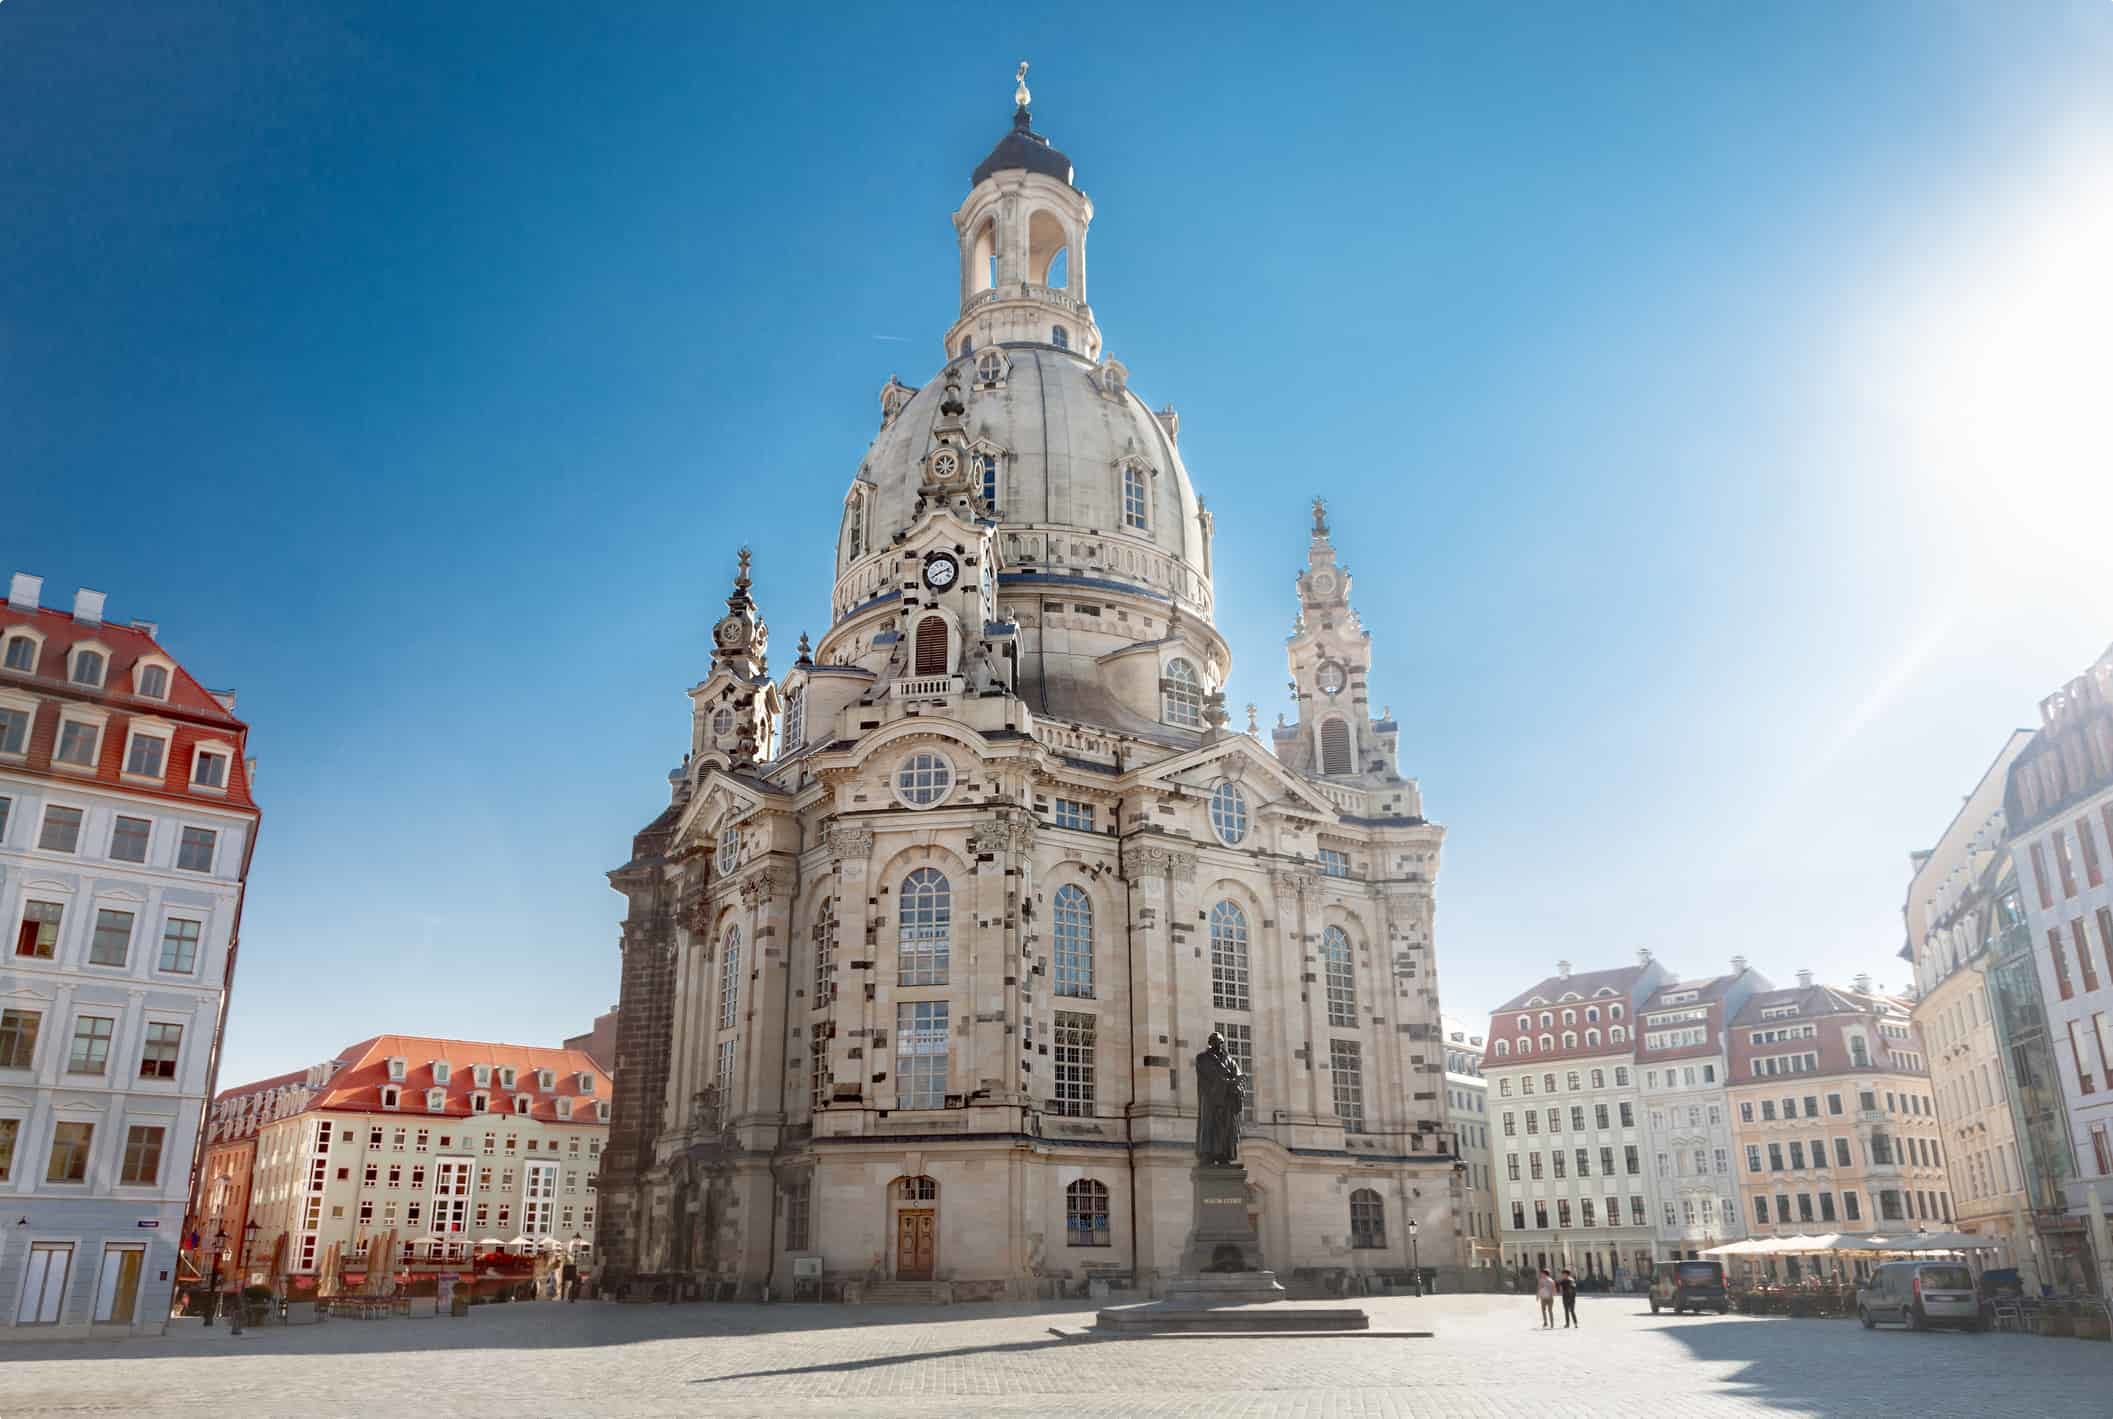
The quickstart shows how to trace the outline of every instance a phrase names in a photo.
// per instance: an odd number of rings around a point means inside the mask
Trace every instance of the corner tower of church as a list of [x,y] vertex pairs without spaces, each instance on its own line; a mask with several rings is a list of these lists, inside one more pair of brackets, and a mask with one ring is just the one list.
[[1092,1276],[1129,1276],[1148,1289],[1178,1268],[1190,1222],[1197,1105],[1187,1062],[1216,1030],[1253,1081],[1240,1147],[1264,1263],[1287,1276],[1405,1271],[1414,1221],[1423,1262],[1444,1266],[1464,1220],[1442,1098],[1432,894],[1443,836],[1395,765],[1393,724],[1368,712],[1370,651],[1318,506],[1289,657],[1300,713],[1271,746],[1228,728],[1223,693],[1232,653],[1213,623],[1211,521],[1181,459],[1178,415],[1140,399],[1084,299],[1089,203],[1068,159],[1032,128],[1023,68],[1011,126],[976,170],[958,213],[963,292],[940,367],[922,386],[887,380],[877,430],[845,492],[825,628],[774,681],[745,551],[691,706],[689,739],[663,808],[609,879],[626,898],[621,1033],[610,1152],[600,1182],[603,1275],[614,1284],[752,1293],[802,1277],[832,1296],[881,1284],[966,1299],[1081,1290]]

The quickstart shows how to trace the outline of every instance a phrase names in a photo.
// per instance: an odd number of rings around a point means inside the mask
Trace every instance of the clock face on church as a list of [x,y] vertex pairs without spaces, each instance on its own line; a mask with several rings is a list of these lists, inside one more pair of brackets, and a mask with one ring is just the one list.
[[744,627],[737,619],[729,617],[721,622],[717,631],[717,639],[721,645],[730,647],[738,643],[743,637]]
[[1315,595],[1323,597],[1331,595],[1335,589],[1335,577],[1333,573],[1325,569],[1314,571],[1309,579],[1309,585]]
[[1329,661],[1321,663],[1317,673],[1317,684],[1322,691],[1331,696],[1339,695],[1346,683],[1346,674],[1342,665],[1333,661]]
[[951,451],[943,450],[934,455],[931,466],[934,477],[941,481],[951,480],[959,469],[958,457]]
[[953,585],[958,578],[959,568],[954,558],[945,554],[936,554],[926,561],[923,573],[925,583],[933,589],[943,590]]

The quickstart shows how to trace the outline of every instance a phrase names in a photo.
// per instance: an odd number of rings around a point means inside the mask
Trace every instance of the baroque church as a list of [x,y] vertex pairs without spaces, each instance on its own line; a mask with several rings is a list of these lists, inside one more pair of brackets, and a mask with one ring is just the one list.
[[1076,1292],[1096,1276],[1155,1289],[1177,1269],[1194,1218],[1195,1057],[1215,1030],[1251,1078],[1240,1146],[1263,1263],[1283,1276],[1449,1266],[1464,1252],[1462,1173],[1446,1123],[1432,899],[1442,834],[1397,766],[1397,725],[1369,701],[1370,646],[1318,501],[1286,648],[1297,716],[1261,736],[1227,727],[1231,649],[1213,625],[1213,523],[1183,464],[1174,409],[1151,409],[1104,346],[1087,290],[1086,232],[1094,211],[1067,158],[1031,127],[1023,70],[1012,126],[974,171],[957,212],[961,297],[938,373],[917,389],[891,379],[880,392],[880,426],[843,500],[829,629],[775,679],[746,550],[692,705],[690,740],[667,803],[609,879],[627,897],[612,1138],[600,1178],[602,1281],[726,1297],[790,1292],[796,1279],[832,1296],[919,1287],[960,1299]]

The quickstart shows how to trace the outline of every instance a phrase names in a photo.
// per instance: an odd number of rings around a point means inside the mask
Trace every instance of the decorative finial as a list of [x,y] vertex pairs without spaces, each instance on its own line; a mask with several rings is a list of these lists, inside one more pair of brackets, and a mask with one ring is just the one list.
[[1312,503],[1314,526],[1314,536],[1325,539],[1329,534],[1329,529],[1325,517],[1325,502],[1323,498],[1316,496]]
[[751,583],[749,572],[753,553],[749,547],[743,545],[738,551],[738,569],[735,585],[745,590]]
[[1026,77],[1029,67],[1029,61],[1021,60],[1017,68],[1015,98],[1017,107],[1023,110],[1027,109],[1031,102],[1031,96],[1026,81]]
[[945,372],[945,393],[941,406],[941,414],[957,418],[965,412],[965,405],[962,401],[959,366],[950,365]]
[[1225,706],[1225,696],[1223,690],[1213,690],[1205,697],[1204,718],[1211,731],[1221,731],[1229,718]]
[[796,665],[802,666],[811,665],[811,652],[808,634],[803,631],[799,637],[797,648]]
[[1251,736],[1258,736],[1259,732],[1258,717],[1258,706],[1250,701],[1246,706],[1247,722],[1247,733]]

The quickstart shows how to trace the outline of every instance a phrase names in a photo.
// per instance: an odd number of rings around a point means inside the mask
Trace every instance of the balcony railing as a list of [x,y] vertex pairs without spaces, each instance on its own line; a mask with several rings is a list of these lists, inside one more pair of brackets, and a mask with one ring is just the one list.
[[894,699],[909,699],[943,697],[960,693],[965,682],[961,676],[943,675],[939,676],[925,676],[898,680],[892,687],[891,694]]

